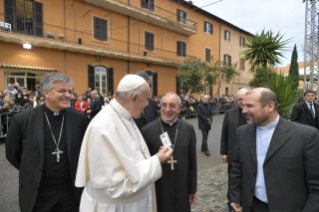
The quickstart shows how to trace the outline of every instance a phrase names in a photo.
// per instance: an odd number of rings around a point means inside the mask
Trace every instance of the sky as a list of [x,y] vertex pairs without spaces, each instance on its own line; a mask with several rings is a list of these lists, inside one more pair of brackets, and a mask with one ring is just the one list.
[[[283,40],[292,38],[286,49],[283,53],[286,59],[282,59],[282,64],[277,67],[283,67],[290,63],[293,49],[296,43],[298,54],[298,62],[302,62],[304,58],[303,50],[304,46],[305,29],[305,3],[302,3],[302,0],[224,0],[213,5],[201,8],[227,21],[240,28],[253,34],[263,29],[269,30],[270,29],[275,32],[279,32],[284,35]],[[218,1],[219,0],[193,0],[193,4],[199,7]]]

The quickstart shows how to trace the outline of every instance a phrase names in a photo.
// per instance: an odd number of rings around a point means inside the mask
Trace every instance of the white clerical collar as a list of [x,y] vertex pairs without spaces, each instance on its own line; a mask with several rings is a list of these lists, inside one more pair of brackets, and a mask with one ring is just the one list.
[[119,114],[119,115],[128,120],[132,118],[132,114],[128,111],[114,98],[115,99],[112,99],[110,103]]
[[167,124],[171,127],[175,122],[176,124],[177,118],[172,122],[169,122],[165,121],[161,116],[162,121]]
[[268,130],[272,129],[276,127],[279,121],[279,115],[278,115],[275,121],[265,126],[257,126],[257,128],[259,128],[261,130]]

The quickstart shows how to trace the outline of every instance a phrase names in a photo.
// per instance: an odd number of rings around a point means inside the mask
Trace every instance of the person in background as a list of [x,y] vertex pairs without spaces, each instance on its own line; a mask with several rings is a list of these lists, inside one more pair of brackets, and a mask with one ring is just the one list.
[[34,93],[35,98],[38,98],[39,97],[39,93],[40,92],[36,91]]
[[21,92],[18,92],[15,97],[14,104],[18,106],[18,104],[19,106],[23,98],[23,96]]
[[90,119],[92,120],[97,113],[102,109],[102,103],[98,94],[98,91],[97,90],[93,90],[91,93],[92,100],[91,107],[91,108],[87,110],[87,113],[90,114]]
[[15,83],[14,85],[14,89],[18,92],[22,92],[21,87],[20,89],[19,83]]
[[[4,106],[0,109],[0,113],[11,113],[7,116],[2,116],[4,117],[3,122],[3,134],[7,134],[7,130],[10,125],[11,121],[12,115],[18,112],[17,107],[13,102],[11,99],[5,99],[4,102]],[[7,124],[8,122],[8,126]]]
[[6,93],[5,91],[5,99],[12,99],[12,95],[11,92],[7,91]]
[[28,99],[23,99],[20,104],[20,105],[17,106],[17,112],[22,112],[33,108],[31,104],[30,105],[30,100]]
[[2,107],[3,106],[3,102],[5,98],[4,92],[2,91],[0,91],[0,106]]
[[27,89],[25,88],[23,88],[22,91],[22,95],[27,97],[29,100],[30,97]]
[[88,89],[85,93],[86,98],[89,98],[90,96],[91,91],[92,91],[91,87],[88,87]]
[[75,106],[76,98],[74,94],[72,92],[70,102],[70,107],[75,108]]
[[74,94],[75,100],[79,97],[78,96],[76,92],[74,91],[74,87],[72,87],[72,94]]
[[[91,110],[91,104],[92,102],[91,98],[87,98],[87,110]],[[91,119],[91,114],[89,113],[87,113],[87,115],[88,123]]]
[[[42,94],[41,89],[39,84],[35,85],[35,94],[38,99],[41,95],[42,97]],[[36,92],[37,92],[37,93],[36,94]]]
[[30,99],[30,105],[31,103],[32,107],[36,107],[37,105],[37,100],[35,96],[34,97],[34,93],[31,92],[29,95],[30,97],[29,101]]
[[108,105],[110,101],[108,97],[108,94],[106,93],[104,93],[104,106],[107,106]]
[[10,92],[12,97],[14,98],[15,96],[18,92],[16,89],[15,90],[13,86],[10,82],[7,86],[7,89],[3,92],[6,94],[8,92]]
[[78,101],[76,101],[75,106],[75,110],[76,110],[85,114],[88,107],[86,102],[83,100],[83,96],[81,95],[78,96]]
[[41,96],[39,99],[37,106],[40,106],[44,104],[44,97]]

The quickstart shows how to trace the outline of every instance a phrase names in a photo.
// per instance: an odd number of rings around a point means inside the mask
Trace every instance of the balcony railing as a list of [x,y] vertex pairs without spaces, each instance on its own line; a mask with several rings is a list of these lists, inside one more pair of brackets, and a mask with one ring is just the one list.
[[[157,4],[151,4],[150,1],[142,0],[108,0],[115,2],[127,5],[133,9],[137,12],[140,10],[144,10],[143,11],[153,15],[155,14],[161,17],[161,19],[165,20],[173,25],[184,28],[189,28],[197,31],[197,23],[191,20],[180,17],[180,21],[178,21],[177,14],[169,11],[156,5]],[[154,13],[155,11],[156,9],[156,13]]]
[[134,57],[138,60],[144,59],[149,60],[155,60],[162,59],[173,62],[183,62],[188,59],[195,58],[191,56],[181,57],[177,56],[177,52],[170,51],[158,48],[154,48],[154,50],[150,51],[146,50],[144,45],[137,44],[111,38],[107,38],[104,40],[99,40],[94,38],[94,33],[90,32],[75,30],[44,23],[38,23],[30,19],[20,17],[5,15],[0,13],[0,32],[5,32],[26,35],[36,37],[43,39],[55,41],[60,43],[73,44],[79,47],[83,46],[86,47],[93,47],[95,48],[110,51],[107,53],[123,53],[120,57]]

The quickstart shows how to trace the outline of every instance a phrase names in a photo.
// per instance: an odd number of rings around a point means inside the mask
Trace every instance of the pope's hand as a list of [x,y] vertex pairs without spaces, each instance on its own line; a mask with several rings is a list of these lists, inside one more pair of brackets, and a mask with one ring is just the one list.
[[169,159],[173,152],[173,150],[169,147],[161,147],[158,153],[156,154],[159,159],[161,164],[166,163]]

